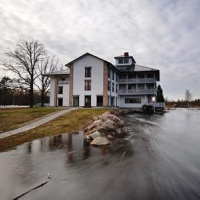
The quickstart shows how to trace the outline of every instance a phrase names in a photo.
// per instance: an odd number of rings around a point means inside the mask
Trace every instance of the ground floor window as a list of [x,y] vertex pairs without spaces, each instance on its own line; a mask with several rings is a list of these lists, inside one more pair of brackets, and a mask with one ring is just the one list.
[[126,104],[133,103],[141,103],[141,98],[125,98],[125,102]]

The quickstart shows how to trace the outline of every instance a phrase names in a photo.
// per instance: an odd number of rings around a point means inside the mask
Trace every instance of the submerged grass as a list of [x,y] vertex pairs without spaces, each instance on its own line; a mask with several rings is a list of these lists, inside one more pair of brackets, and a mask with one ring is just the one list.
[[57,108],[47,107],[41,108],[42,107],[38,108],[6,108],[0,109],[0,133],[3,132],[17,128],[20,126],[21,126],[26,123],[35,119],[51,113],[57,111],[61,109]]
[[80,109],[72,111],[66,114],[37,128],[15,135],[2,139],[0,139],[0,151],[5,151],[10,149],[18,145],[40,138],[48,136],[55,135],[63,133],[71,133],[75,131],[82,130],[85,125],[91,121],[94,116],[96,116],[100,115],[106,111],[110,109],[106,108],[104,108],[98,109],[94,108],[96,109]]

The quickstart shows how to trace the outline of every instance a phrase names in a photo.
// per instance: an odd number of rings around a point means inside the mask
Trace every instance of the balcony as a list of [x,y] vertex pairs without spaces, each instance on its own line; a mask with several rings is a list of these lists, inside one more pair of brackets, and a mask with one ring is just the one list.
[[145,95],[149,95],[147,94],[151,95],[153,95],[157,92],[156,91],[155,89],[133,89],[129,90],[125,89],[119,89],[118,94],[121,95],[142,95],[140,94]]
[[121,84],[126,83],[155,83],[156,81],[156,79],[154,78],[137,78],[133,79],[119,79],[119,81],[117,81]]

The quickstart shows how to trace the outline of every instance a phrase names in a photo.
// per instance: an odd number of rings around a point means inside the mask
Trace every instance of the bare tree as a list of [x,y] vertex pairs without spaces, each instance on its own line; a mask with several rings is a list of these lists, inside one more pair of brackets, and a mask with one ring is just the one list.
[[185,93],[185,99],[188,103],[188,107],[189,107],[189,103],[192,99],[192,95],[190,91],[188,90],[186,90]]
[[38,63],[38,69],[37,73],[39,81],[39,85],[37,82],[35,84],[39,90],[41,95],[41,105],[43,108],[45,100],[45,99],[49,90],[50,82],[50,78],[48,76],[44,76],[44,74],[47,74],[52,72],[58,69],[58,59],[55,59],[55,56],[51,57],[47,57],[43,59],[43,60]]
[[45,49],[43,44],[42,44],[38,41],[31,40],[31,41],[24,40],[20,40],[17,44],[16,49],[13,51],[9,50],[6,54],[10,60],[8,61],[1,61],[1,63],[5,69],[13,72],[18,75],[22,83],[28,87],[29,91],[29,103],[30,107],[34,107],[34,85],[35,81],[37,78],[37,72],[36,74],[37,67],[37,63],[42,60],[42,58],[45,54]]

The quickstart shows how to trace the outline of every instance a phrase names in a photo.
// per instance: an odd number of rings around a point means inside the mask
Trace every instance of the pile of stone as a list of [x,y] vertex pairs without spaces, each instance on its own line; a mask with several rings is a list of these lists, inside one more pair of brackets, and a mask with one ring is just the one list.
[[125,124],[119,117],[114,114],[109,113],[108,111],[103,114],[97,117],[94,117],[93,122],[88,125],[84,128],[84,132],[85,138],[91,145],[98,145],[96,146],[103,145],[107,145],[111,143],[111,140],[115,140],[114,139],[123,137],[126,135],[126,131],[124,129]]

